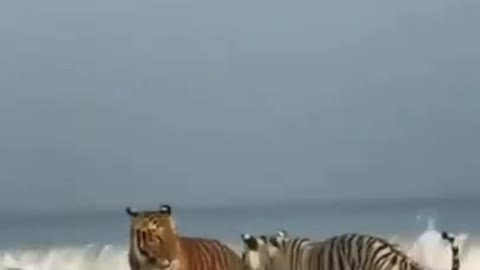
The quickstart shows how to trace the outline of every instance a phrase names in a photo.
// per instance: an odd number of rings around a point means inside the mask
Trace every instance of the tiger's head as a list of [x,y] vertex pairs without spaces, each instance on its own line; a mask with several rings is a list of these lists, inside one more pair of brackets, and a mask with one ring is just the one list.
[[242,258],[244,265],[246,265],[249,270],[270,270],[270,257],[268,249],[267,237],[263,235],[258,237],[250,234],[241,234],[241,237],[244,244],[244,248],[242,252]]
[[284,267],[290,265],[288,258],[289,258],[288,253],[288,247],[294,238],[291,238],[288,234],[286,230],[280,230],[274,234],[269,236],[267,240],[267,244],[269,248],[270,262],[272,266],[272,269],[289,269]]
[[126,213],[131,217],[130,234],[130,246],[129,251],[130,263],[144,265],[148,265],[150,269],[166,269],[170,267],[172,263],[177,259],[178,246],[178,242],[175,222],[171,214],[172,211],[170,205],[161,205],[160,210],[148,211],[136,211],[127,206]]
[[[277,236],[277,234],[268,236],[266,235],[254,236],[250,234],[244,233],[241,236],[244,246],[242,253],[242,257],[244,265],[246,265],[249,270],[260,270],[283,269],[276,263],[275,257],[276,247],[272,244],[270,239]],[[278,233],[282,233],[285,231],[281,231]],[[286,238],[286,231],[285,236]]]
[[278,232],[273,235],[269,236],[267,240],[267,245],[268,243],[270,257],[274,257],[281,250],[283,246],[285,246],[290,239],[290,238],[286,230],[279,230]]

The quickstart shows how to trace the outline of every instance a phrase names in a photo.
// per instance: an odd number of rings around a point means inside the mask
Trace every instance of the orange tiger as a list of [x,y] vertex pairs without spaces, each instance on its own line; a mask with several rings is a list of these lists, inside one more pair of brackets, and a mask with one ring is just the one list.
[[246,269],[242,259],[237,253],[218,240],[204,238],[180,236],[177,232],[175,221],[171,214],[173,209],[168,205],[162,205],[159,210],[153,211],[135,211],[128,207],[126,211],[131,218],[130,237],[130,241],[128,257],[131,270],[242,270]]

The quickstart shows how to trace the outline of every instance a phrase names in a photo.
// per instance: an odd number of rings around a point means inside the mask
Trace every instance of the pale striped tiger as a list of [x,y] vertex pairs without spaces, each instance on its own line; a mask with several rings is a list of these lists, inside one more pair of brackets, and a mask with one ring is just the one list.
[[129,256],[129,263],[131,270],[243,270],[244,266],[243,261],[240,256],[227,246],[219,241],[213,239],[181,236],[177,234],[177,230],[174,219],[171,214],[172,210],[169,205],[162,205],[160,209],[155,211],[135,211],[130,208],[126,208],[127,213],[131,218]]
[[[256,237],[246,234],[242,234],[242,239],[245,245],[245,249],[242,256],[246,265],[253,270],[425,270],[429,268],[420,264],[401,251],[398,246],[376,236],[354,233],[338,235],[322,241],[313,241],[308,238],[290,238],[283,229],[274,236],[268,237]],[[452,252],[452,270],[459,270],[460,265],[459,252],[455,237],[446,232],[442,232],[442,238],[450,243]]]

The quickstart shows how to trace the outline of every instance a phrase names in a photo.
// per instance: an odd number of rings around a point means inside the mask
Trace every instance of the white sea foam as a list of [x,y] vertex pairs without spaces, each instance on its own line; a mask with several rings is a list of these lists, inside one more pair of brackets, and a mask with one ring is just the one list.
[[78,270],[82,269],[99,270],[109,269],[128,270],[127,252],[125,248],[116,247],[109,245],[101,247],[93,245],[76,247],[55,247],[48,249],[0,251],[0,270],[12,269],[33,270]]
[[[107,245],[103,246],[91,245],[86,246],[70,247],[54,247],[46,249],[16,250],[6,250],[0,251],[0,270],[14,269],[31,270],[124,270],[129,270],[126,246],[117,246]],[[415,241],[410,241],[393,236],[391,240],[396,242],[413,257],[425,265],[435,269],[441,270],[450,269],[451,265],[451,251],[444,241],[441,240],[439,232],[434,227],[433,222],[425,232],[418,236]],[[469,248],[467,248],[467,234],[460,234],[461,259],[461,270],[478,270],[480,266],[480,243],[468,243]],[[242,246],[237,244],[231,246],[237,250]]]

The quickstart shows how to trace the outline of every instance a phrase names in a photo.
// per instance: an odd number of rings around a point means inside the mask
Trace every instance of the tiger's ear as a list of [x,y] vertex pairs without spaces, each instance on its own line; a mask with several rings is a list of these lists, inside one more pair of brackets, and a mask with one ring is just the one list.
[[241,234],[241,235],[242,240],[246,246],[249,250],[257,250],[259,245],[256,238],[249,234]]
[[125,209],[127,214],[128,215],[132,217],[136,217],[138,215],[138,211],[135,210],[129,207],[125,207],[127,208]]
[[160,213],[169,215],[170,216],[172,212],[171,206],[167,204],[162,204],[164,205],[160,205]]
[[283,239],[287,238],[288,236],[288,234],[286,230],[281,230],[277,232],[277,236]]

